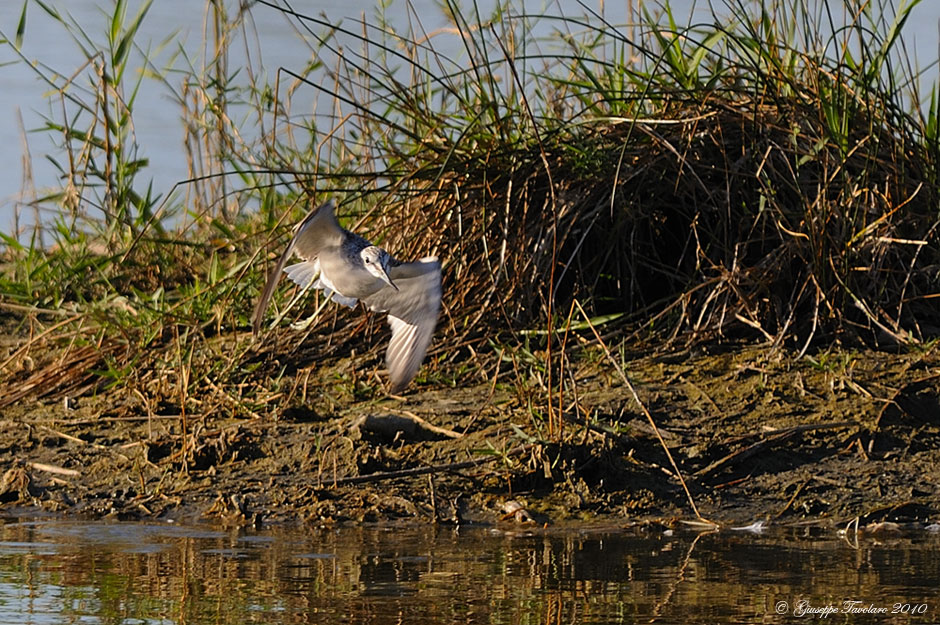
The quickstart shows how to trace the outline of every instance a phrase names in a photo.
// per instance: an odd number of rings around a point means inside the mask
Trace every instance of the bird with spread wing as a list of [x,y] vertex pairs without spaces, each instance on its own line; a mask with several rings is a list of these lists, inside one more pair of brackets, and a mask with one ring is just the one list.
[[[361,300],[366,307],[377,312],[387,312],[392,334],[386,357],[391,393],[397,393],[404,389],[416,375],[424,358],[436,327],[441,301],[441,266],[437,257],[426,257],[413,262],[402,262],[364,238],[341,227],[335,215],[335,203],[331,200],[312,211],[296,228],[294,235],[268,279],[252,317],[253,331],[259,333],[263,316],[282,272],[301,287],[312,287],[322,290],[327,298],[352,308]],[[294,253],[301,258],[301,262],[286,266]]]

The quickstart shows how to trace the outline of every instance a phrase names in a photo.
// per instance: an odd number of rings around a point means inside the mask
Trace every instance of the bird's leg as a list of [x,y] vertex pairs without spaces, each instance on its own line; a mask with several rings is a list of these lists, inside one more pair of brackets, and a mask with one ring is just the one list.
[[320,314],[326,306],[331,300],[327,296],[314,313],[306,319],[290,324],[290,328],[296,331],[301,331],[306,329],[317,320]]
[[[280,311],[271,325],[272,328],[278,326],[290,310],[307,292],[316,281],[317,280],[311,280],[308,284],[301,289],[288,303],[284,310]],[[319,309],[314,316],[320,312]]]

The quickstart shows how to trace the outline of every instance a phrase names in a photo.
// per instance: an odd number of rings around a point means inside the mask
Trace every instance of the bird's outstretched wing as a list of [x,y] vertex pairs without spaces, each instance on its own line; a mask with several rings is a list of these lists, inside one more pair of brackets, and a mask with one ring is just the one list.
[[252,317],[252,325],[255,336],[259,333],[264,313],[288,261],[295,252],[306,261],[312,262],[316,260],[321,250],[333,245],[338,245],[342,241],[343,231],[334,214],[335,204],[332,199],[311,211],[307,216],[296,228],[295,233],[285,249],[274,269],[269,275],[261,296],[258,301]]
[[439,314],[441,298],[441,266],[437,258],[429,257],[414,262],[395,264],[389,267],[389,276],[399,290],[387,287],[361,301],[373,311],[388,312],[392,335],[386,354],[386,364],[389,372],[391,393],[401,391],[413,379],[420,367],[432,338]]

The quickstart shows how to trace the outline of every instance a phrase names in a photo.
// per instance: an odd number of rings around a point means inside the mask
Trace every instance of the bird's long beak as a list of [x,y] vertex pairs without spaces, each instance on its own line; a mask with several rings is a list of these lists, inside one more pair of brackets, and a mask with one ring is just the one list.
[[390,286],[399,292],[399,288],[394,283],[391,279],[387,272],[387,270],[383,267],[381,267],[381,274],[379,277]]

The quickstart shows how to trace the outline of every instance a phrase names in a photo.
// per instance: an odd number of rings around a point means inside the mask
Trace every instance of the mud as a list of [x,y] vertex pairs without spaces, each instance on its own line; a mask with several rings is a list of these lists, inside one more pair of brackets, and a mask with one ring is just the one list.
[[[597,363],[577,369],[577,394],[565,398],[565,421],[552,427],[517,387],[493,383],[461,389],[419,384],[403,400],[388,398],[337,405],[308,388],[305,403],[271,409],[253,419],[208,414],[196,419],[144,409],[139,398],[127,391],[41,401],[24,399],[0,411],[0,509],[29,508],[97,517],[179,519],[210,518],[238,524],[293,523],[324,524],[406,518],[422,523],[517,522],[543,524],[579,520],[628,522],[695,520],[697,516],[651,424],[615,371]],[[722,523],[844,524],[859,516],[861,523],[940,521],[940,363],[934,348],[908,353],[832,349],[806,358],[747,345],[634,358],[625,367],[686,482],[700,517]]]

